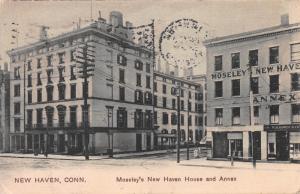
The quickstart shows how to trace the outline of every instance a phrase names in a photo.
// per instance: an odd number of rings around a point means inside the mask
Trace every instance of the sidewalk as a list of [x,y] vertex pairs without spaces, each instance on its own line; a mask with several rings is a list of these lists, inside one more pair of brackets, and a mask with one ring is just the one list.
[[[32,153],[25,154],[19,153],[0,153],[0,159],[1,157],[18,158],[24,158],[41,159],[45,159],[64,160],[85,160],[85,157],[81,155],[76,156],[74,155],[65,155],[67,154],[62,155],[54,154],[48,154],[48,155],[47,159],[43,154],[40,154],[36,156]],[[177,149],[172,149],[174,150],[164,150],[146,151],[142,152],[122,153],[118,153],[113,155],[113,158],[117,159],[128,158],[132,158],[142,156],[147,156],[165,154],[171,153],[175,153]],[[90,160],[97,160],[107,159],[111,158],[107,155],[100,155],[98,156],[89,156]],[[184,148],[179,151],[181,152],[186,152],[186,148]],[[189,149],[193,151],[193,148]]]
[[[205,158],[200,158],[198,159],[184,160],[180,162],[180,165],[184,166],[199,167],[222,168],[227,169],[253,169],[253,166],[252,162],[236,161],[233,162],[233,166],[231,166],[231,161],[224,161],[208,160]],[[299,171],[300,173],[300,164],[294,163],[274,163],[266,161],[258,161],[256,164],[256,170],[280,170],[278,171],[284,170],[284,171],[288,170]]]

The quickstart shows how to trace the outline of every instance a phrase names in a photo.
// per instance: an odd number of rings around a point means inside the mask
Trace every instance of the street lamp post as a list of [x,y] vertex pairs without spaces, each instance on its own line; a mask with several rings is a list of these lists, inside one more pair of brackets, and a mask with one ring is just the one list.
[[180,163],[180,95],[181,91],[180,82],[178,82],[177,89],[177,163]]

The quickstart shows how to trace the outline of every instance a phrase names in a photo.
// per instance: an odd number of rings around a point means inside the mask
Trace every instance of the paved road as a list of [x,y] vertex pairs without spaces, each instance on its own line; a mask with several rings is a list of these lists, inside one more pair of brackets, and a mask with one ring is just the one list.
[[[194,159],[177,164],[175,160],[170,160],[170,157],[164,156],[149,156],[145,157],[122,159],[108,159],[89,161],[59,160],[15,158],[0,158],[0,194],[41,194],[55,193],[59,194],[63,193],[78,194],[117,193],[206,193],[296,193],[300,188],[300,175],[299,170],[292,171],[300,166],[288,165],[287,170],[276,170],[276,164],[269,164],[271,168],[265,169],[243,169],[235,168],[231,169],[225,168],[219,168],[203,167],[195,165],[203,159]],[[51,178],[55,182],[45,183],[47,178]],[[183,165],[184,162],[194,164],[191,166],[187,165]],[[217,162],[220,164],[228,164],[228,162]],[[174,158],[174,154],[171,154],[171,158]],[[31,180],[25,183],[24,180]]]

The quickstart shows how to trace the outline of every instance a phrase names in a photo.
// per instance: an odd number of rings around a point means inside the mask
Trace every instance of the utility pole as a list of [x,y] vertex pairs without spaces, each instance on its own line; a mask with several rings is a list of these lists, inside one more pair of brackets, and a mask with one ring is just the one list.
[[189,96],[188,95],[187,106],[188,106],[187,110],[188,108],[187,113],[188,122],[187,129],[188,134],[187,137],[187,160],[189,160],[189,127],[190,123],[189,114],[190,109],[189,102],[190,104],[189,100]]
[[[250,88],[249,92],[250,108],[250,124],[252,128],[254,125],[254,114],[253,99],[252,82],[252,65],[253,64],[249,63],[249,77],[250,83],[249,81]],[[252,160],[253,168],[256,168],[256,162],[254,150],[254,144],[253,133],[255,132],[251,131],[251,141],[252,147],[251,145],[252,151]]]
[[94,70],[95,64],[95,57],[94,55],[95,51],[90,49],[96,47],[87,43],[91,43],[89,42],[85,42],[77,48],[76,55],[76,61],[78,64],[78,73],[82,75],[78,76],[83,79],[83,98],[84,102],[83,109],[83,119],[84,139],[84,148],[85,152],[84,152],[86,161],[87,160],[89,160],[89,134],[88,105],[88,101],[87,103],[88,97],[88,78],[93,75],[92,73]]
[[180,135],[181,135],[180,132],[180,107],[181,109],[180,104],[180,99],[181,89],[180,82],[178,82],[177,89],[177,163],[180,163],[180,138],[181,140]]

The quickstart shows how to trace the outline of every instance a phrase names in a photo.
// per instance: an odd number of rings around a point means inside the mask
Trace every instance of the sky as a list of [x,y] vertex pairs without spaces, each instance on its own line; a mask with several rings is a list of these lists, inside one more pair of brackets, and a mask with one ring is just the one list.
[[[132,22],[136,26],[150,23],[153,18],[155,22],[156,47],[158,48],[158,39],[162,31],[173,21],[184,18],[190,18],[195,20],[202,24],[208,30],[210,38],[233,34],[278,25],[280,24],[280,15],[286,13],[290,15],[290,23],[300,22],[300,16],[297,12],[300,8],[300,0],[238,0],[234,1],[200,0],[147,0],[98,0],[56,1],[52,0],[46,1],[20,1],[0,0],[0,65],[9,60],[6,51],[15,47],[17,44],[11,44],[12,40],[12,29],[17,28],[19,32],[18,46],[25,45],[37,41],[39,37],[39,25],[45,25],[50,27],[49,32],[50,36],[54,36],[71,30],[74,26],[74,22],[78,22],[79,18],[83,21],[92,19],[97,19],[100,11],[103,18],[108,19],[109,12],[115,10],[123,13],[123,20]],[[195,74],[202,74],[206,72],[205,61],[195,68]],[[12,25],[14,23],[19,25]]]

